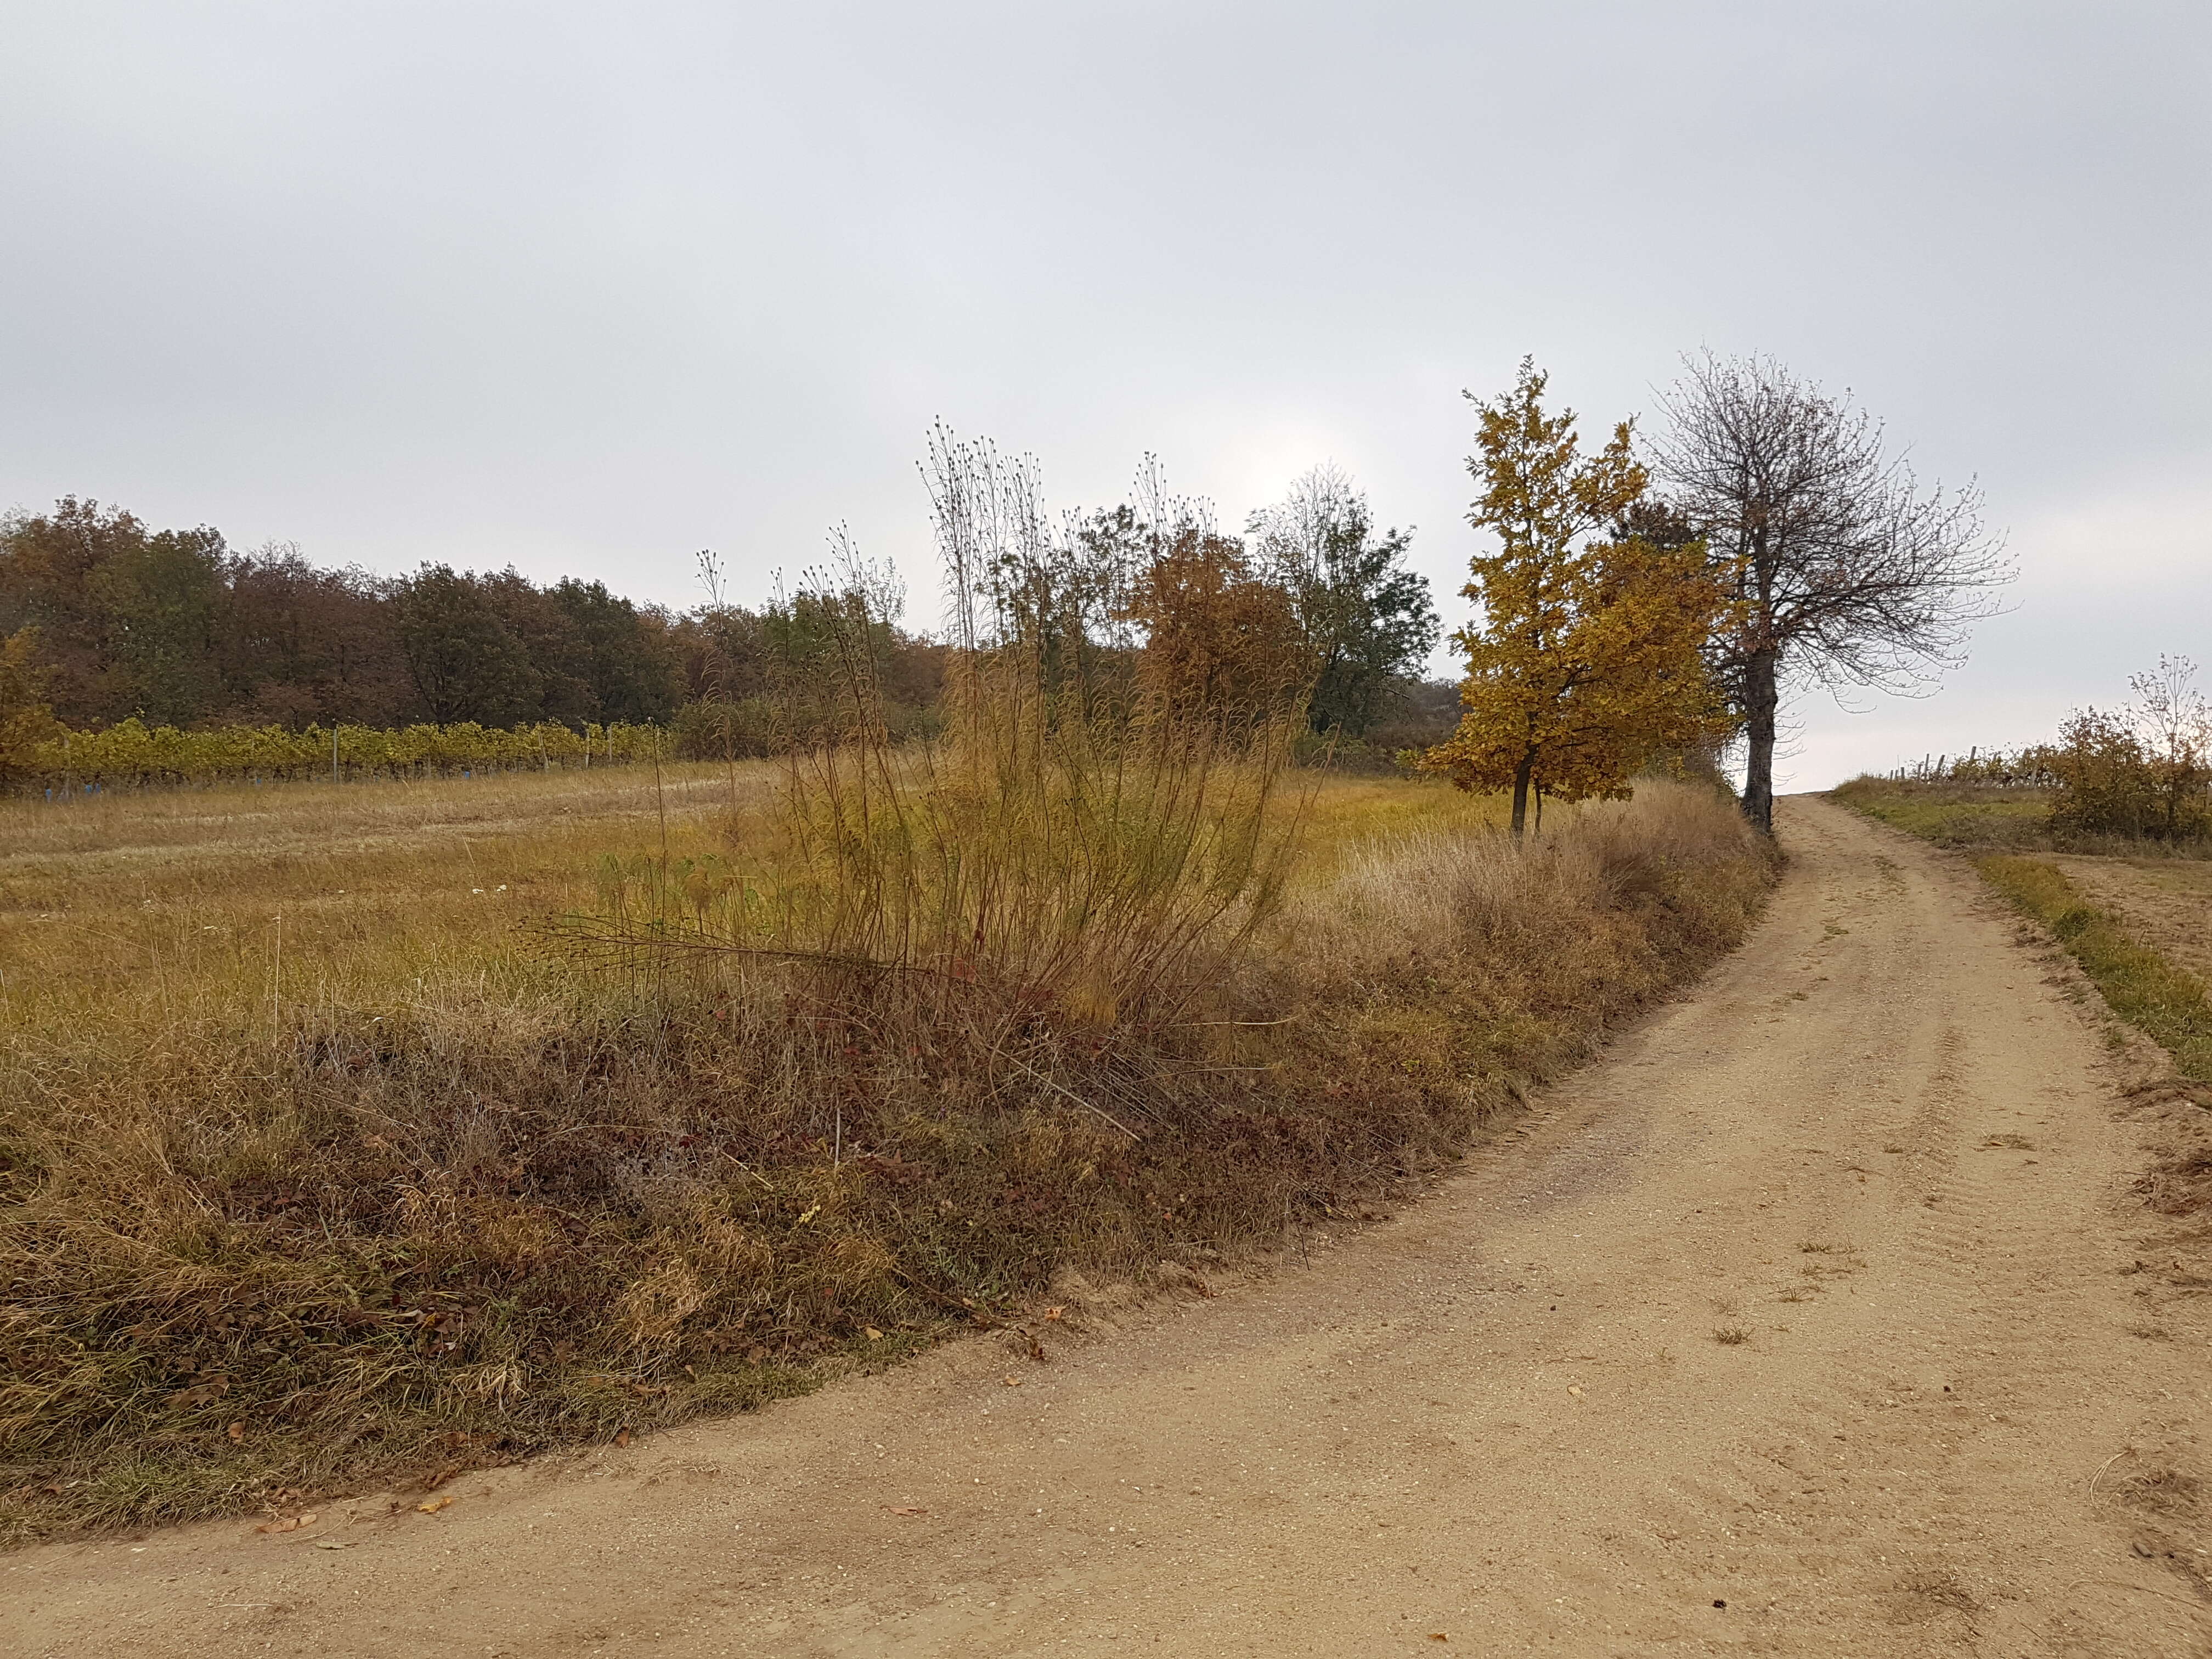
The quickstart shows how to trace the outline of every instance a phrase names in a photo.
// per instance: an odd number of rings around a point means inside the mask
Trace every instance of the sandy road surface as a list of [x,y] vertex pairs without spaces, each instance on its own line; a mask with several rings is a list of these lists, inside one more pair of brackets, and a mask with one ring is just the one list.
[[0,1559],[0,1650],[20,1655],[795,1655],[1943,1654],[2187,1655],[2212,1651],[2212,1606],[2197,1588],[2186,1472],[2211,1373],[2202,1326],[2141,1339],[2142,1275],[2124,1275],[2152,1227],[2128,1188],[2144,1156],[2093,1033],[1957,866],[1821,802],[1786,804],[1794,870],[1742,952],[1432,1196],[1269,1279],[1142,1311],[1030,1363],[985,1339],[756,1417],[457,1483],[443,1515],[331,1504],[312,1535],[261,1538],[233,1523]]

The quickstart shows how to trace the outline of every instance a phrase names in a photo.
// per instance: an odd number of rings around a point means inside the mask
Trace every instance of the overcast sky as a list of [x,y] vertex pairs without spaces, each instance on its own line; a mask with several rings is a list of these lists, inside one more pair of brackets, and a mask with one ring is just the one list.
[[1055,505],[1120,500],[1144,451],[1233,524],[1322,459],[1353,471],[1382,521],[1419,525],[1415,550],[1453,624],[1462,619],[1472,420],[1460,392],[1502,390],[1529,352],[1591,428],[1648,408],[1686,349],[1768,352],[1881,415],[1925,477],[1979,477],[2023,577],[1941,694],[1851,715],[1811,696],[1787,787],[1810,787],[1909,755],[2042,737],[2072,704],[2114,699],[2163,650],[2212,659],[2212,4],[2190,3],[1663,3],[792,5],[0,2],[0,507],[88,494],[162,525],[213,523],[237,546],[295,539],[315,559],[398,572],[425,560],[596,577],[641,599],[695,604],[694,550],[719,549],[745,599],[816,557],[834,520],[907,572],[921,623],[935,607],[926,500],[914,467],[933,417],[1038,456]]

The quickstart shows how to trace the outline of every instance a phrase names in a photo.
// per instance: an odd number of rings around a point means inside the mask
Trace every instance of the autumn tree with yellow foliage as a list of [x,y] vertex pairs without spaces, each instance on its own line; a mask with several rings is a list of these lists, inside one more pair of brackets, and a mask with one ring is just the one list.
[[1531,794],[1571,799],[1626,795],[1629,777],[1655,754],[1710,742],[1727,726],[1722,702],[1700,653],[1728,600],[1702,542],[1664,546],[1638,535],[1611,533],[1644,498],[1650,479],[1632,450],[1632,422],[1620,422],[1602,451],[1583,455],[1571,410],[1549,415],[1542,405],[1547,378],[1524,359],[1514,389],[1480,408],[1479,453],[1467,463],[1484,489],[1468,513],[1471,524],[1498,537],[1498,550],[1476,555],[1464,595],[1480,605],[1479,621],[1453,635],[1468,659],[1461,724],[1453,737],[1425,754],[1421,764],[1471,791],[1511,790],[1513,834],[1524,833]]

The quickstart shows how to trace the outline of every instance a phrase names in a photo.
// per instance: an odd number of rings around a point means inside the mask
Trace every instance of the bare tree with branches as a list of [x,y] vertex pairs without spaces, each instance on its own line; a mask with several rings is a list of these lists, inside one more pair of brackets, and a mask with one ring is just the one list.
[[1782,688],[1794,683],[1910,694],[1932,688],[1942,671],[1960,662],[1967,627],[1996,609],[1993,590],[2013,578],[2000,541],[1984,531],[1977,488],[1922,489],[1905,458],[1889,453],[1880,422],[1765,356],[1724,358],[1709,352],[1686,358],[1686,374],[1661,398],[1669,426],[1653,446],[1656,469],[1677,509],[1709,545],[1735,599],[1712,648],[1713,666],[1743,722],[1747,745],[1743,811],[1764,832],[1772,833],[1772,762]]

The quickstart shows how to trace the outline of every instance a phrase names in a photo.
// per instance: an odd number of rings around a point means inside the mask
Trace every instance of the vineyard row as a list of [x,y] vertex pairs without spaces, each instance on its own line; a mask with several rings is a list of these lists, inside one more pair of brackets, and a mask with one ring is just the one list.
[[588,767],[672,757],[676,748],[665,727],[643,724],[586,725],[580,730],[551,721],[501,730],[471,722],[385,729],[347,725],[295,731],[279,726],[229,726],[191,731],[129,720],[96,732],[68,732],[35,745],[9,778],[20,791],[52,796],[100,789],[251,781],[448,776],[485,771]]

